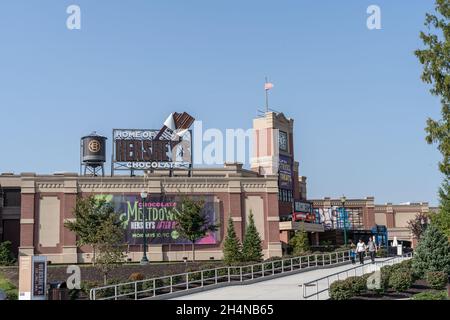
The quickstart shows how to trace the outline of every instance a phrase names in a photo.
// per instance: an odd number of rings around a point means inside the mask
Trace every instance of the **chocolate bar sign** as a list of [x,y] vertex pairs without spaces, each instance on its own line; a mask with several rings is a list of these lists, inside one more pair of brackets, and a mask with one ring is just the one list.
[[192,136],[189,128],[195,120],[191,115],[185,113],[172,113],[166,120],[163,127],[159,130],[155,129],[113,129],[113,170],[133,170],[161,169],[190,168],[192,163]]

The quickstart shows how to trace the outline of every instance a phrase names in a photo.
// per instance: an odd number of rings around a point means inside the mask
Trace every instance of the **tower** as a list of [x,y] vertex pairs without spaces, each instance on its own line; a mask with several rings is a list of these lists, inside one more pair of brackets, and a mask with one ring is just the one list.
[[305,188],[305,196],[301,195],[299,180],[299,164],[294,159],[294,145],[293,136],[294,120],[286,117],[283,113],[275,112],[266,112],[263,117],[253,119],[253,156],[251,159],[251,169],[262,175],[278,175],[279,197],[279,211],[280,215],[287,215],[293,213],[293,205],[294,201],[303,199],[306,195],[306,185]]
[[[100,171],[103,177],[104,175],[104,164],[106,161],[106,142],[107,138],[99,135],[95,131],[89,135],[85,136],[81,138],[81,149],[80,153],[81,158],[80,169],[80,174],[87,175],[97,176]],[[82,170],[84,166],[84,171]]]

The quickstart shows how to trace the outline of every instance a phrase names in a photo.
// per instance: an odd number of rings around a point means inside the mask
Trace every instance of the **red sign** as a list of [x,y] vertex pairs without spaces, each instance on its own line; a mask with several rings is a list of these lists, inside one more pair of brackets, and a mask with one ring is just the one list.
[[293,221],[300,221],[311,222],[315,222],[315,216],[316,215],[307,213],[303,213],[295,212],[297,213],[293,213]]

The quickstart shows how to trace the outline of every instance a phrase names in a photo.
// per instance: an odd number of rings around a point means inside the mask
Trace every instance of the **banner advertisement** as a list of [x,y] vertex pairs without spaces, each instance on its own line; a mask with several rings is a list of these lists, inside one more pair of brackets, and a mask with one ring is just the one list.
[[293,173],[292,164],[292,160],[289,156],[280,155],[279,158],[279,184],[281,189],[293,190],[293,181],[292,177]]
[[[139,195],[103,195],[96,198],[103,198],[113,206],[116,212],[120,214],[120,219],[125,230],[125,240],[127,244],[134,245],[139,245],[143,244],[143,215],[145,212],[146,226],[146,238],[148,244],[192,244],[189,240],[182,238],[176,228],[176,216],[182,212],[182,196],[149,196],[145,204],[145,211],[143,202]],[[204,201],[204,206],[203,213],[206,217],[209,223],[216,224],[216,215],[213,196],[196,196],[191,198]],[[216,244],[217,240],[217,236],[215,232],[211,232],[205,237],[197,241],[196,244]]]

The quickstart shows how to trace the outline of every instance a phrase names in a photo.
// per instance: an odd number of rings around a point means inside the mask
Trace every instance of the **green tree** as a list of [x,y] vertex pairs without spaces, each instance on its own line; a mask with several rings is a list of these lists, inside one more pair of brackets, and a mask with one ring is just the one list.
[[426,130],[427,135],[425,140],[430,144],[436,144],[443,157],[442,161],[438,165],[445,178],[439,191],[440,203],[440,210],[436,217],[432,218],[434,223],[450,238],[450,0],[436,0],[435,5],[435,14],[426,13],[425,25],[429,31],[420,33],[420,37],[425,45],[424,49],[414,51],[423,67],[422,80],[431,86],[430,90],[431,94],[440,98],[441,106],[441,114],[442,118],[438,120],[428,119]]
[[419,213],[412,219],[407,222],[408,227],[415,238],[420,239],[422,236],[428,224],[429,220],[428,215],[425,213]]
[[101,271],[104,277],[104,284],[107,285],[107,276],[111,270],[112,270],[120,264],[124,262],[125,256],[124,252],[125,248],[123,241],[124,237],[124,232],[117,214],[113,214],[98,227],[96,244],[97,252],[95,259],[96,267]]
[[180,236],[189,240],[192,244],[192,251],[193,261],[195,261],[195,242],[204,237],[210,232],[214,232],[218,229],[218,225],[216,225],[211,221],[209,221],[207,216],[203,211],[205,205],[203,200],[194,200],[184,197],[181,204],[180,213],[175,217],[177,224],[176,228],[180,234]]
[[111,216],[115,215],[113,207],[103,198],[98,198],[94,196],[84,197],[78,197],[73,212],[75,220],[71,221],[65,221],[64,226],[68,229],[76,234],[77,238],[77,246],[90,245],[93,249],[93,257],[92,261],[95,266],[96,254],[97,248],[102,242],[104,238],[101,234],[102,226],[104,224],[110,223],[111,219]]
[[11,250],[11,242],[9,241],[5,241],[0,243],[0,266],[7,266],[11,265],[16,261]]
[[223,248],[224,256],[224,262],[228,264],[237,262],[241,260],[241,244],[236,234],[232,218],[230,216],[228,220],[227,231],[227,235],[224,241],[224,250]]
[[308,236],[304,229],[296,231],[294,237],[291,238],[289,242],[293,249],[293,255],[295,256],[299,256],[309,251],[309,249],[310,249]]
[[259,261],[263,258],[262,247],[262,242],[259,234],[255,225],[254,218],[252,211],[250,211],[249,219],[244,238],[242,252],[242,258],[246,261]]
[[430,224],[423,235],[416,248],[412,262],[412,266],[414,274],[422,278],[427,272],[434,271],[442,271],[450,274],[450,245],[446,236],[434,224]]

